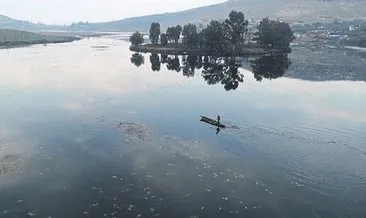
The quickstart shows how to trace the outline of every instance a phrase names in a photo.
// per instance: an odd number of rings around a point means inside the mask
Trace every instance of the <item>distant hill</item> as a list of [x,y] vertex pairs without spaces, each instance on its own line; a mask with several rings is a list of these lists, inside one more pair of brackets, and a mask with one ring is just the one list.
[[7,47],[20,46],[34,44],[60,43],[66,42],[70,42],[75,40],[79,39],[75,37],[55,36],[43,35],[24,31],[14,30],[4,29],[0,29],[0,46],[3,47]]
[[48,25],[36,23],[32,23],[28,21],[24,21],[18,20],[13,19],[6,16],[0,15],[0,29],[9,29],[26,30],[30,31],[35,30],[56,30],[64,28],[65,27],[60,26]]
[[154,15],[132,18],[116,21],[101,23],[90,23],[87,28],[91,30],[108,31],[132,31],[136,30],[145,31],[149,28],[150,24],[155,21],[160,22],[163,27],[179,24],[184,24],[189,22],[196,23],[206,23],[210,20],[215,19],[225,19],[231,10],[237,10],[244,11],[246,18],[258,20],[268,16],[273,19],[280,19],[291,23],[300,22],[330,21],[336,19],[346,20],[347,19],[366,19],[366,0],[230,0],[224,3],[210,6],[197,8],[180,12]]

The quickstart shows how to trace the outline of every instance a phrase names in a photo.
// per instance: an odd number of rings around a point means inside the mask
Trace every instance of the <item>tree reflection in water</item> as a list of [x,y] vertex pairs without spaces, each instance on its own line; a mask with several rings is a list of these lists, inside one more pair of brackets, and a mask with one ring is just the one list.
[[161,65],[160,58],[158,54],[152,54],[150,55],[150,59],[151,67],[152,71],[160,71],[161,67]]
[[173,57],[168,57],[167,62],[167,69],[173,71],[180,72],[181,70],[179,57],[177,55]]
[[195,71],[198,64],[198,58],[200,57],[193,55],[182,56],[182,67],[183,75],[187,77],[193,77],[195,75]]
[[291,63],[290,59],[288,57],[287,53],[283,54],[277,54],[267,55],[263,56],[251,61],[251,65],[252,71],[256,80],[261,82],[263,78],[270,79],[276,79],[283,76],[285,72],[289,67]]
[[240,73],[239,69],[242,65],[238,58],[234,57],[205,57],[204,60],[202,75],[209,85],[217,84],[217,83],[221,82],[226,91],[238,89],[239,83],[242,83],[244,75]]
[[[226,91],[235,90],[239,87],[240,83],[244,83],[244,74],[240,72],[240,70],[247,59],[240,57],[221,57],[205,56],[187,55],[180,57],[177,55],[165,55],[151,54],[150,57],[151,69],[154,71],[160,71],[161,67],[161,64],[166,64],[167,69],[173,71],[180,72],[182,71],[183,76],[190,77],[195,76],[196,70],[202,70],[201,74],[204,79],[209,85],[222,84]],[[291,64],[288,53],[275,53],[258,57],[250,61],[249,64],[256,80],[261,82],[264,78],[269,79],[275,79],[283,76]],[[131,58],[131,62],[138,67],[144,63],[144,57],[138,53],[134,53]]]
[[163,64],[167,63],[168,55],[163,55],[162,53],[161,58],[161,63]]
[[132,62],[135,66],[139,67],[144,64],[144,56],[139,53],[134,53],[131,58],[131,64]]

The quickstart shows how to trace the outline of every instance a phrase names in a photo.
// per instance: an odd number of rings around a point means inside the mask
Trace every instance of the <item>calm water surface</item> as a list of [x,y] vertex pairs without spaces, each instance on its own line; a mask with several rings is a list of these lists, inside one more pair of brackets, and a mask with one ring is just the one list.
[[[151,71],[150,55],[144,55],[144,64],[138,67],[131,63],[131,54],[128,43],[115,38],[97,38],[66,44],[38,46],[0,51],[0,217],[203,217],[366,217],[366,111],[365,56],[337,50],[315,51],[297,48],[290,55],[291,63],[283,77],[271,80],[254,76],[247,59],[239,70],[244,77],[235,89],[225,90],[225,83],[218,81],[210,87],[202,75],[202,70],[195,70],[195,76],[182,76],[183,72],[170,71],[165,64],[161,64],[160,71]],[[215,128],[200,122],[200,114],[215,118],[218,113],[229,128],[222,130],[217,136]]]

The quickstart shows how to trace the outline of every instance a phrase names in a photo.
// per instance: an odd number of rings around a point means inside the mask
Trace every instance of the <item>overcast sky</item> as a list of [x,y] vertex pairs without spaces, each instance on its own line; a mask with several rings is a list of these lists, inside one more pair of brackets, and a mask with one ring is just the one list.
[[76,21],[107,21],[120,19],[128,17],[138,16],[158,13],[171,12],[207,5],[223,2],[226,0],[0,0],[0,14],[8,16],[17,19],[27,20],[35,22],[40,22],[50,24],[67,24]]

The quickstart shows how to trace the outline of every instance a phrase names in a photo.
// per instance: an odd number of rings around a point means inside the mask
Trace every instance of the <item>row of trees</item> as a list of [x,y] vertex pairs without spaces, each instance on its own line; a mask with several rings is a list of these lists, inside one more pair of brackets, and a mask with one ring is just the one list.
[[[152,23],[149,36],[152,43],[156,45],[159,43],[164,46],[171,42],[178,43],[181,35],[183,36],[182,41],[183,45],[190,48],[198,48],[206,52],[225,53],[230,53],[243,48],[244,44],[247,44],[251,41],[249,31],[249,23],[242,12],[232,11],[227,19],[222,22],[215,20],[211,21],[202,31],[198,31],[197,26],[191,23],[184,26],[176,26],[167,28],[166,33],[161,33],[160,23]],[[276,20],[270,20],[266,18],[259,23],[257,31],[254,34],[253,40],[260,46],[267,49],[271,49],[284,50],[288,49],[290,44],[294,38],[293,33],[288,23],[283,22]],[[141,34],[137,32],[130,38],[133,45],[141,45]]]
[[183,30],[181,26],[179,25],[167,28],[166,33],[161,33],[160,24],[158,23],[152,23],[150,30],[149,38],[150,38],[152,44],[157,45],[155,44],[159,44],[159,38],[160,40],[161,45],[166,45],[170,42],[178,43]]

